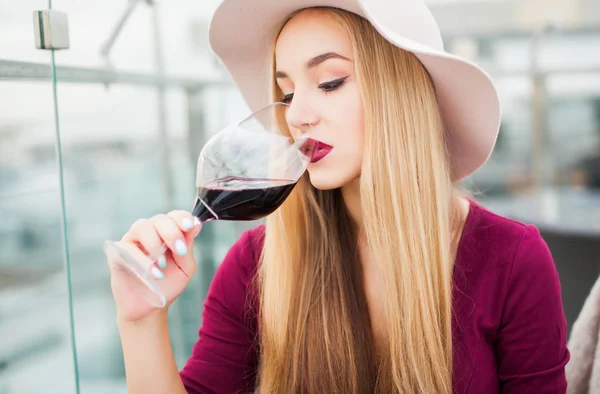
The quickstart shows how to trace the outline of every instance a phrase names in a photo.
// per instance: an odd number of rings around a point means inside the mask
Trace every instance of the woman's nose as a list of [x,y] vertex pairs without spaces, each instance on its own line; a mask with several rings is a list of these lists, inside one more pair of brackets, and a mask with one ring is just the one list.
[[315,109],[314,109],[297,99],[296,94],[287,111],[286,118],[289,126],[295,130],[295,134],[303,134],[315,127],[319,120],[319,117]]

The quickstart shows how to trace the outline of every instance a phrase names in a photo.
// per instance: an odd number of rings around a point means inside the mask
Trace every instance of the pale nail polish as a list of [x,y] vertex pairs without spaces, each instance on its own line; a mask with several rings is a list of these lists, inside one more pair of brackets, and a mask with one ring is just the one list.
[[153,275],[156,279],[162,279],[164,278],[164,274],[156,267],[152,267],[151,271]]
[[182,221],[182,226],[185,231],[190,230],[194,226],[192,222],[189,218],[184,218]]
[[194,217],[194,222],[193,220],[194,226],[200,225],[201,223],[198,217]]
[[166,257],[163,255],[162,255],[157,259],[158,265],[158,267],[162,269],[166,268],[167,264]]
[[181,256],[183,256],[187,254],[187,247],[183,241],[179,239],[175,242],[175,246],[177,253]]

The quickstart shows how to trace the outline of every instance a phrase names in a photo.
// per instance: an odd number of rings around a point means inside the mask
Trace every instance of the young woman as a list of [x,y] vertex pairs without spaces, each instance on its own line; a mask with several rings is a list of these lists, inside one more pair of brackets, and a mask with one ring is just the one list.
[[[292,138],[306,133],[334,148],[321,160],[313,164],[280,209],[268,218],[266,225],[244,233],[232,247],[214,277],[204,309],[199,339],[183,371],[177,371],[169,341],[167,309],[153,310],[126,288],[117,272],[112,277],[130,393],[414,393],[519,393],[566,393],[565,366],[569,358],[558,276],[548,249],[536,228],[494,214],[458,193],[458,182],[481,166],[490,154],[497,136],[500,113],[496,92],[488,77],[475,65],[444,52],[438,28],[426,7],[419,0],[321,0],[317,9],[311,0],[223,0],[211,23],[211,45],[230,71],[251,108],[256,109],[278,100],[290,104],[284,116]],[[151,251],[164,240],[171,247],[157,274],[171,304],[189,281],[175,266],[193,275],[195,266],[191,243],[201,226],[186,212],[177,211],[136,222],[122,240]]]

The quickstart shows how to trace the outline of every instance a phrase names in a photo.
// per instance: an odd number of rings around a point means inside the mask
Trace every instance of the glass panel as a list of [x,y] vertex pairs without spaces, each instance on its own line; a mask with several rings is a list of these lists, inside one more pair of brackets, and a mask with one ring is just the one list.
[[[0,109],[0,211],[0,318],[0,335],[3,339],[0,349],[0,392],[4,394],[76,393],[72,347],[62,231],[62,218],[56,154],[56,142],[53,95],[51,81],[29,82],[4,81],[0,81]],[[49,52],[40,52],[36,60],[49,64]]]
[[[0,178],[0,284],[0,336],[4,339],[0,348],[0,394],[75,393],[76,389],[69,311],[62,231],[62,217],[56,147],[55,117],[52,80],[29,82],[22,66],[15,64],[7,67],[0,66]],[[51,70],[51,53],[35,49],[33,31],[33,10],[48,9],[48,0],[24,0],[0,5],[0,60],[16,61],[34,63],[46,72]],[[14,80],[15,74],[21,74],[19,81]]]
[[[58,79],[58,95],[64,170],[72,176],[65,189],[68,222],[79,374],[82,393],[126,393],[125,377],[106,260],[100,247],[105,239],[119,239],[136,219],[176,209],[190,210],[194,201],[196,160],[206,136],[248,113],[236,91],[217,88],[202,92],[187,92],[183,87],[171,86],[162,95],[155,85],[132,85],[126,78],[112,85],[76,84]],[[170,328],[176,360],[180,368],[185,363],[197,338],[203,301],[216,267],[244,227],[234,223],[211,223],[196,240],[195,251],[199,267],[195,278],[170,310]],[[213,76],[219,68],[202,38],[195,35],[218,2],[179,0],[159,8],[163,62],[169,76],[201,78]],[[83,5],[73,0],[53,0],[53,7],[69,13],[71,36],[71,49],[56,53],[56,66],[73,65],[105,67],[105,59],[99,56],[101,47],[111,35],[116,22],[133,2],[113,1]],[[153,9],[141,0],[130,14],[115,42],[110,58],[115,71],[133,70],[152,75],[156,69]],[[168,143],[168,163],[161,162],[160,148]],[[165,138],[161,136],[161,118],[165,125]]]
[[[82,393],[125,392],[125,380],[119,336],[115,323],[115,310],[110,290],[109,275],[101,245],[105,239],[119,239],[136,219],[175,209],[190,210],[194,200],[196,159],[203,142],[202,131],[210,124],[213,132],[222,127],[213,117],[204,117],[206,108],[202,103],[225,97],[218,93],[200,95],[197,108],[193,102],[199,97],[190,94],[193,104],[188,108],[188,95],[179,89],[169,89],[165,95],[171,189],[165,182],[158,152],[163,141],[159,135],[159,103],[157,91],[151,87],[112,86],[80,85],[59,81],[58,100],[60,107],[61,139],[63,146],[63,167],[70,180],[66,183],[67,216],[69,227],[69,240],[80,384]],[[234,239],[244,228],[237,223],[211,223],[196,240],[196,253],[200,269],[192,282],[170,310],[172,340],[176,358],[180,368],[186,360],[197,337],[203,300],[214,271]],[[236,115],[230,110],[217,111],[223,125],[242,116],[242,110]],[[187,118],[193,119],[191,127]],[[191,128],[192,138],[187,136]]]
[[109,274],[102,248],[103,240],[119,239],[136,219],[151,216],[166,209],[165,189],[161,179],[157,120],[155,116],[147,116],[156,112],[157,100],[156,92],[151,88],[120,86],[109,86],[65,83],[58,81],[58,101],[60,106],[61,138],[63,146],[63,169],[68,180],[65,189],[67,208],[68,232],[74,304],[75,331],[78,354],[78,369],[82,393],[125,393],[124,369],[120,344],[115,318],[115,310],[110,288]]

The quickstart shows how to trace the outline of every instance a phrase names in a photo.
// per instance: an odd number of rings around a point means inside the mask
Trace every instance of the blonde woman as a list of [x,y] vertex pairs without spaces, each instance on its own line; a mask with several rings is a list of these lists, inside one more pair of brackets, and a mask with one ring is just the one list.
[[[166,309],[152,310],[113,279],[129,394],[224,393],[471,393],[482,394],[565,393],[565,365],[569,359],[559,282],[551,254],[536,228],[495,215],[458,193],[458,182],[484,164],[491,152],[498,132],[500,114],[496,91],[489,78],[477,66],[444,52],[437,25],[420,0],[224,0],[213,17],[210,33],[211,46],[225,64],[252,110],[280,100],[290,105],[284,116],[292,138],[305,133],[333,147],[320,161],[313,163],[285,203],[263,225],[245,233],[231,248],[214,277],[205,305],[199,338],[184,369],[177,371],[169,341]],[[136,222],[122,240],[152,250],[164,240],[171,246],[164,267],[163,289],[172,303],[189,280],[170,268],[176,263],[190,274],[196,269],[190,242],[200,229],[189,213],[177,211]]]

